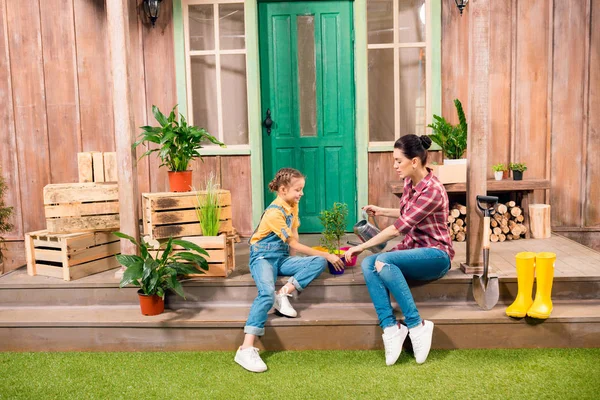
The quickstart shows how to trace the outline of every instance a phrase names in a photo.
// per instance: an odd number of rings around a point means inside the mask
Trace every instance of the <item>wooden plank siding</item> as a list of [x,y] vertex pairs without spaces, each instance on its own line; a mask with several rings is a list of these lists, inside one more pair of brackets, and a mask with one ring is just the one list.
[[[592,0],[592,7],[590,51],[589,84],[589,98],[588,113],[589,117],[587,147],[588,153],[586,171],[585,190],[584,217],[584,226],[589,227],[600,226],[600,157],[597,156],[600,154],[600,113],[597,111],[600,110],[600,0]],[[598,242],[600,245],[600,237]]]

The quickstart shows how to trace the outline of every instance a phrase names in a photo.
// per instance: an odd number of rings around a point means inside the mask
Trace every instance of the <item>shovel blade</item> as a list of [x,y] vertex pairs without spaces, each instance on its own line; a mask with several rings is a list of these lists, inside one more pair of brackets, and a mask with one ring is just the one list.
[[479,307],[485,310],[491,310],[497,303],[499,299],[499,282],[497,276],[488,276],[487,287],[484,282],[483,276],[474,275],[472,283],[473,295]]

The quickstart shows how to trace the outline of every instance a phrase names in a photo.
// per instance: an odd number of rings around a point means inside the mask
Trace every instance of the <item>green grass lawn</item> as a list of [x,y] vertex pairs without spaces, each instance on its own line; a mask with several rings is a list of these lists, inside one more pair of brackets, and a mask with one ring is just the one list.
[[88,353],[0,353],[1,380],[0,399],[176,399],[341,399],[395,399],[404,398],[427,399],[453,398],[462,399],[493,398],[502,399],[535,398],[569,399],[600,398],[600,349],[542,349],[538,350],[474,350],[432,351],[426,363],[418,366],[411,354],[404,352],[396,365],[386,368],[382,351],[338,351],[268,352],[261,353],[270,370],[261,374],[248,373],[233,362],[233,353],[226,352]]

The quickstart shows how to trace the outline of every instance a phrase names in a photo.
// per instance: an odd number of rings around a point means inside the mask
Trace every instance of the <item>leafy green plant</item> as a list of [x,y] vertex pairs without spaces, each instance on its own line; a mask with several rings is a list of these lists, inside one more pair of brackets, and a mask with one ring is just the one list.
[[0,265],[4,259],[4,255],[2,251],[4,247],[4,240],[1,234],[9,232],[13,229],[13,225],[8,221],[11,216],[13,211],[13,207],[7,207],[4,202],[4,196],[8,188],[5,183],[5,182],[0,170]]
[[493,171],[496,172],[502,172],[507,170],[507,168],[505,164],[504,163],[500,163],[492,166]]
[[430,135],[431,140],[440,146],[446,158],[451,159],[461,159],[467,147],[467,138],[468,126],[461,102],[456,98],[454,102],[457,112],[459,120],[459,124],[455,125],[450,124],[446,119],[437,115],[433,114],[434,123],[427,126],[432,129],[434,133]]
[[[172,290],[181,297],[185,298],[182,286],[177,277],[184,275],[202,273],[208,269],[208,263],[202,255],[208,256],[207,252],[199,246],[188,241],[170,238],[164,247],[156,240],[142,240],[138,243],[133,237],[120,232],[114,232],[115,236],[128,240],[134,244],[140,251],[141,256],[120,254],[116,256],[119,263],[126,268],[120,283],[121,288],[130,284],[140,288],[144,295],[157,295],[162,298],[168,289]],[[173,245],[179,246],[188,251],[173,253]]]
[[341,246],[341,239],[345,233],[346,219],[348,215],[348,209],[347,204],[335,202],[332,208],[326,210],[322,210],[319,217],[324,229],[321,241],[322,246],[326,248],[330,254],[339,254],[339,249]]
[[196,203],[195,208],[197,217],[199,221],[203,236],[217,236],[219,231],[220,223],[219,191],[219,186],[216,182],[215,175],[211,173],[206,182],[205,190],[201,192],[196,192]]
[[527,170],[527,167],[525,163],[510,163],[510,169],[514,171],[518,171],[522,172]]
[[148,126],[140,127],[144,131],[138,136],[138,140],[133,145],[134,149],[142,143],[148,144],[153,142],[160,147],[147,150],[141,157],[157,152],[162,162],[160,166],[168,166],[169,170],[177,172],[186,171],[190,162],[196,158],[202,159],[201,155],[198,150],[202,148],[202,143],[209,142],[219,145],[221,147],[227,147],[223,143],[208,133],[205,129],[196,127],[192,125],[188,125],[184,116],[180,114],[179,122],[175,112],[177,104],[173,109],[168,117],[162,114],[158,108],[153,105],[152,110],[154,117],[160,125],[156,127]]

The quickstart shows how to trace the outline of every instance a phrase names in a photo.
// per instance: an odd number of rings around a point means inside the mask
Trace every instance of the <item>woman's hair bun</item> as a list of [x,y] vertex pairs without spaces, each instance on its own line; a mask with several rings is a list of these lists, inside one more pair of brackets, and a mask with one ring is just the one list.
[[420,140],[423,147],[423,148],[427,150],[428,149],[431,147],[432,142],[431,138],[427,135],[422,135],[421,137],[420,135]]

